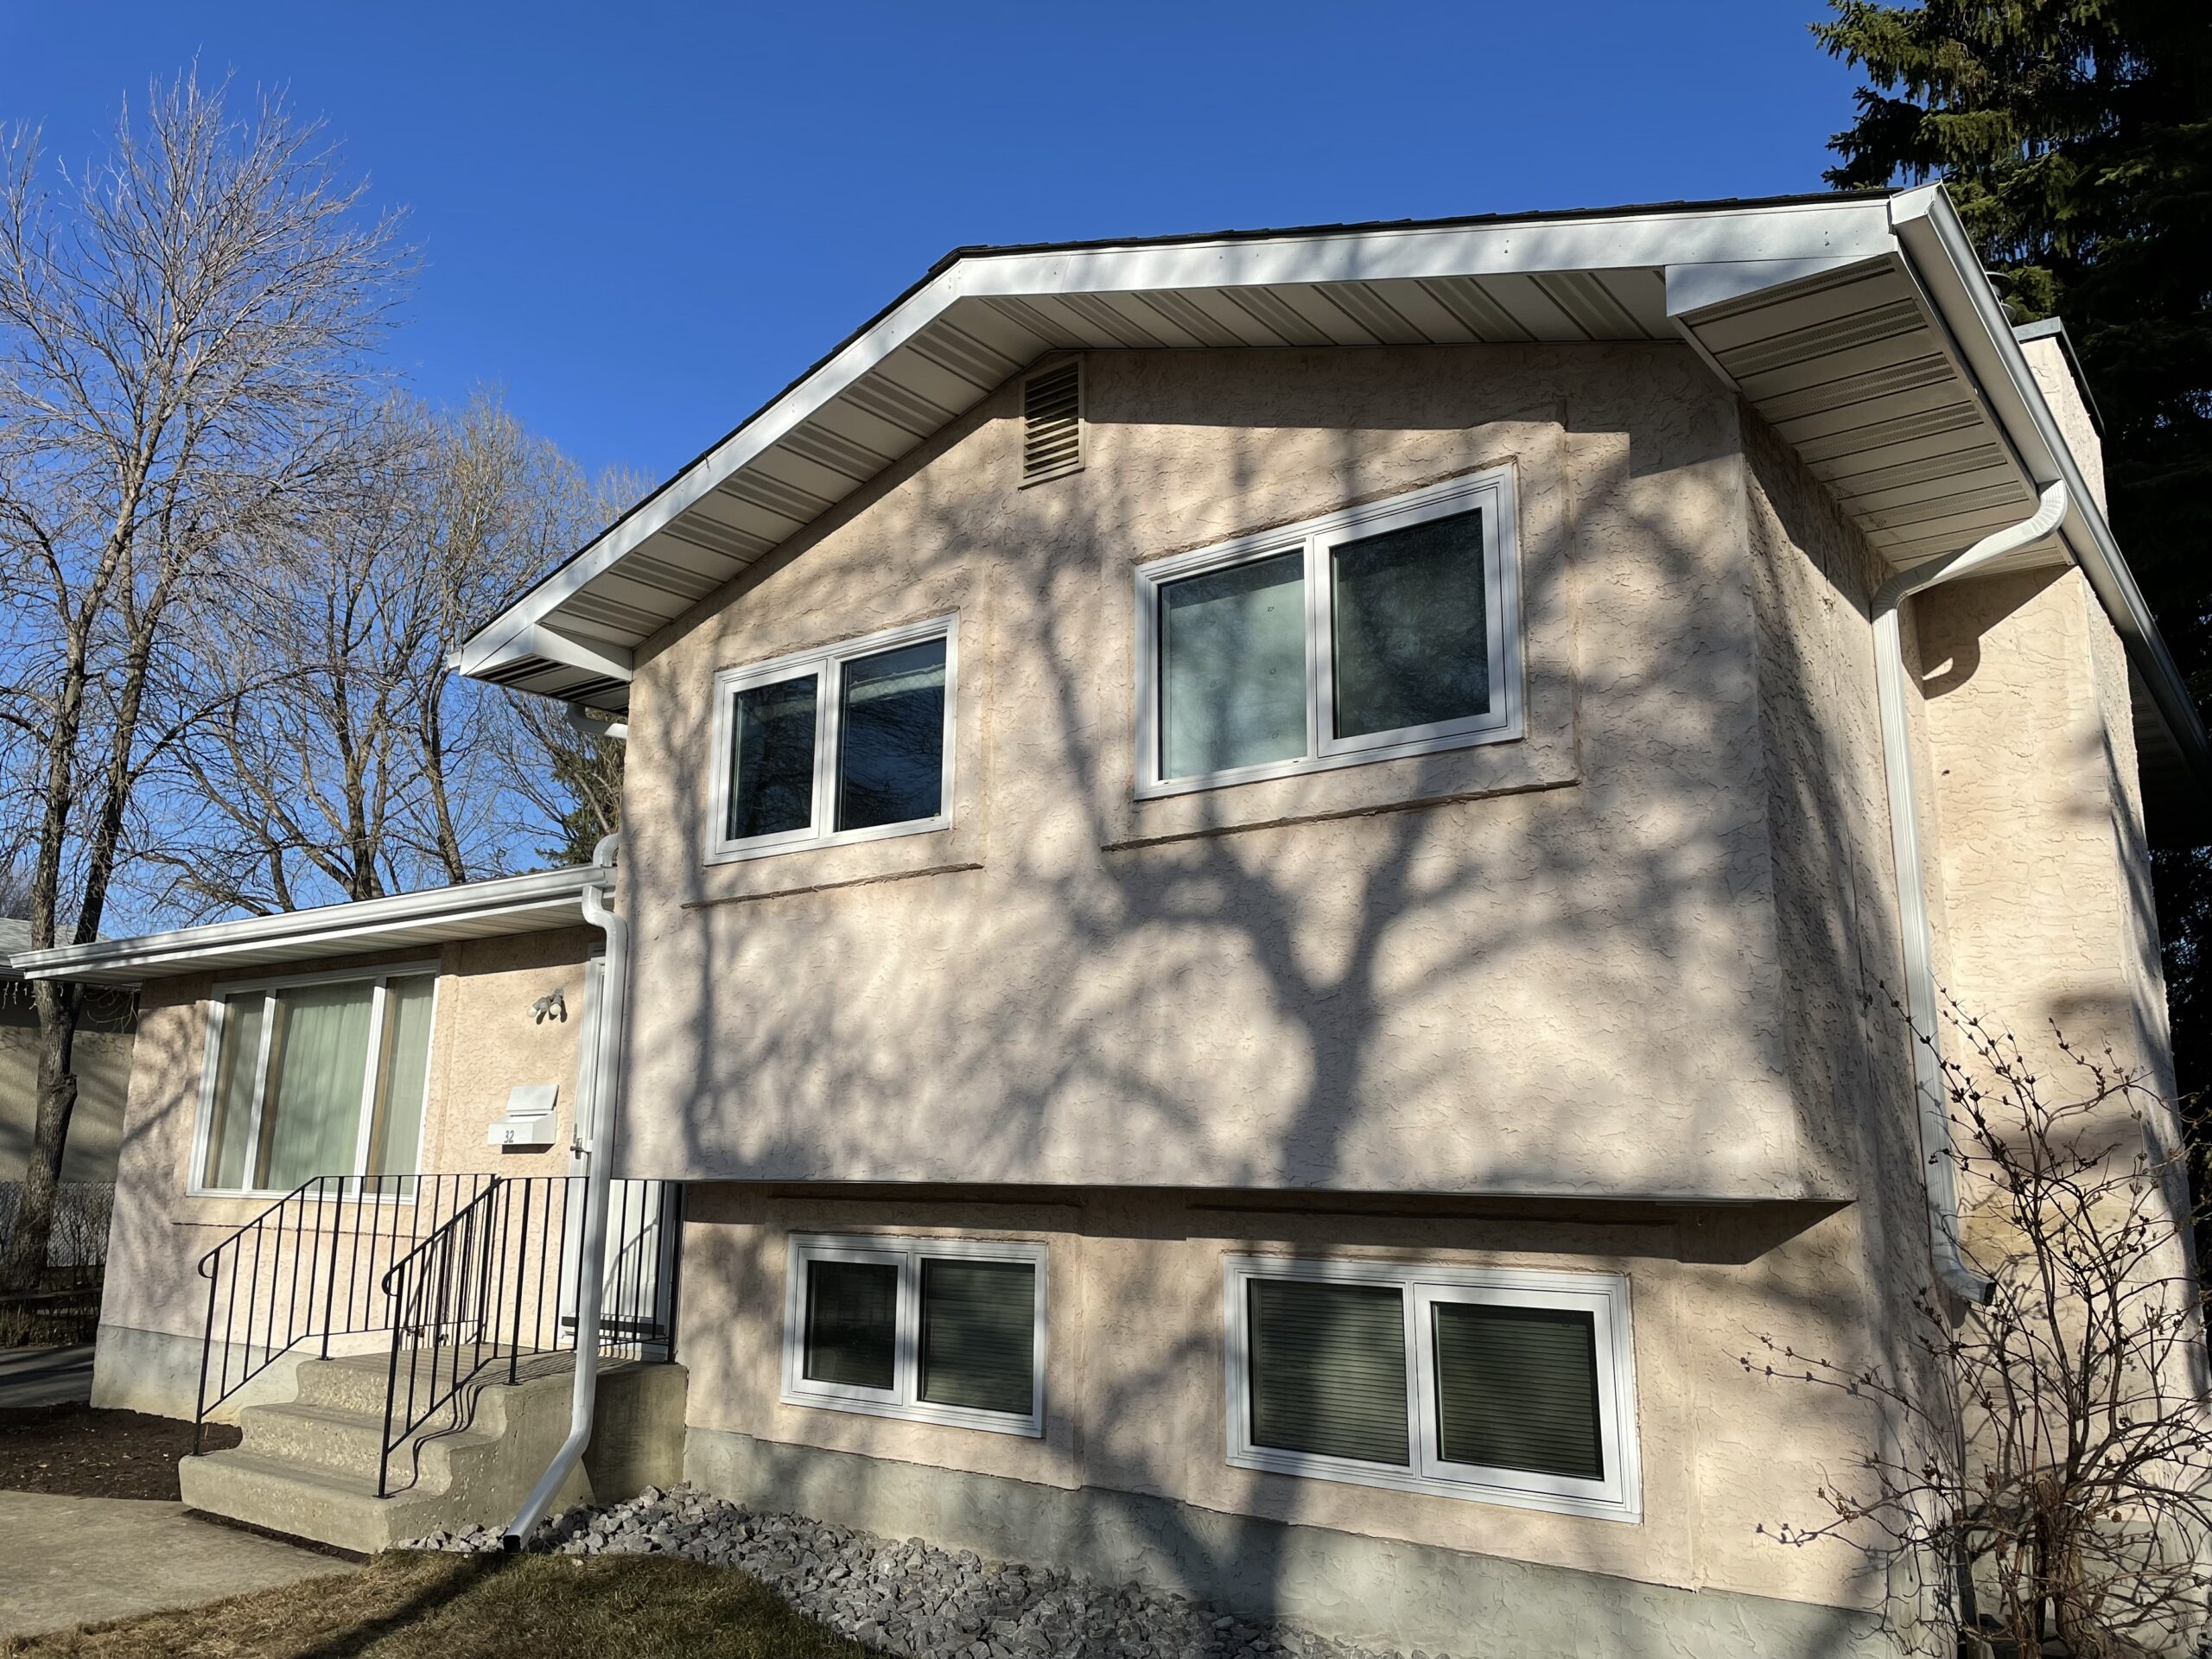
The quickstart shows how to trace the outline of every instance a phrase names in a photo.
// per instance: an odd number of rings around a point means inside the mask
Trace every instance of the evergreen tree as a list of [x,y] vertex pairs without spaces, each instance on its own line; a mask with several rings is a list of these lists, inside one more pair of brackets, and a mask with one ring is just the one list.
[[[1826,49],[1866,72],[1853,124],[1830,142],[1840,161],[1825,176],[1837,188],[1944,181],[2018,321],[2063,318],[2103,418],[2110,514],[2117,535],[2201,707],[2212,701],[2212,563],[2204,553],[2206,499],[2212,495],[2212,6],[2204,0],[1929,0],[1916,7],[1834,0],[1834,18],[1813,30]],[[2177,1067],[2184,1090],[2212,1088],[2212,850],[2160,851],[2154,857]]]

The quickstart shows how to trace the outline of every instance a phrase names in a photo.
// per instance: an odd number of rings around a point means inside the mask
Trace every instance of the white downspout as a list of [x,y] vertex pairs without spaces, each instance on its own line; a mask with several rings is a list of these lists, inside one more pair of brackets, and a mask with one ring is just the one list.
[[584,1211],[576,1277],[577,1296],[571,1424],[569,1433],[503,1536],[503,1547],[509,1551],[520,1550],[590,1442],[594,1424],[604,1285],[604,1266],[616,1095],[626,995],[629,924],[606,902],[613,888],[621,837],[619,833],[605,836],[594,849],[596,874],[582,893],[582,917],[605,936],[588,1123],[580,1136],[587,1161]]
[[1873,600],[1873,631],[1882,742],[1897,885],[1908,1012],[1924,1163],[1931,1249],[1936,1276],[1948,1290],[1969,1303],[1987,1304],[1995,1287],[1965,1264],[1961,1251],[1951,1128],[1941,1056],[1941,1036],[1908,721],[1899,613],[1902,601],[2051,534],[2069,508],[2065,484],[2054,481],[2043,491],[2039,508],[2029,519],[1991,534],[1962,550],[1898,573],[1882,586]]

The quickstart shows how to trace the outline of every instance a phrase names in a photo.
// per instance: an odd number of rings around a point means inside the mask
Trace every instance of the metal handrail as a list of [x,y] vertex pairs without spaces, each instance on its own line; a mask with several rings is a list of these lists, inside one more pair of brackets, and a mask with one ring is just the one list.
[[[508,1382],[519,1381],[522,1360],[533,1355],[575,1351],[582,1177],[471,1174],[314,1177],[268,1205],[200,1257],[196,1270],[208,1286],[195,1416],[195,1453],[210,1414],[286,1355],[307,1346],[328,1359],[333,1338],[390,1332],[378,1491],[388,1492],[391,1457],[442,1408],[452,1407],[487,1370],[503,1361]],[[610,1312],[597,1351],[607,1357],[672,1356],[673,1236],[680,1214],[681,1188],[658,1181],[629,1179],[611,1184],[609,1253],[600,1268]]]
[[[487,1187],[389,1268],[380,1284],[393,1316],[377,1489],[380,1498],[391,1493],[392,1457],[448,1408],[454,1429],[465,1422],[473,1385],[503,1368],[508,1382],[518,1382],[524,1358],[575,1350],[575,1292],[585,1268],[579,1256],[584,1178],[576,1176],[493,1177]],[[672,1357],[674,1230],[680,1219],[681,1189],[672,1184],[632,1179],[612,1183],[619,1245],[596,1269],[621,1318],[605,1328],[596,1351],[603,1357]]]
[[310,1342],[327,1359],[332,1337],[384,1330],[391,1313],[378,1293],[378,1268],[416,1248],[427,1230],[436,1231],[448,1211],[472,1200],[496,1176],[474,1174],[319,1175],[307,1179],[245,1222],[199,1259],[195,1271],[208,1285],[195,1413],[194,1449],[199,1451],[207,1415],[294,1349]]

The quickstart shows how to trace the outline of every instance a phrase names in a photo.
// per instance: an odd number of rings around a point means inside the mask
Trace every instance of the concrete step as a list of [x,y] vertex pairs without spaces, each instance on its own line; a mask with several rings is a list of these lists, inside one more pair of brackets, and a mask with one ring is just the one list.
[[[239,1414],[243,1451],[270,1459],[330,1469],[373,1480],[378,1475],[385,1437],[383,1416],[296,1401],[292,1403],[250,1407]],[[392,1484],[445,1486],[454,1452],[494,1444],[497,1437],[480,1431],[473,1424],[480,1402],[471,1398],[474,1389],[463,1389],[459,1426],[452,1406],[444,1408],[394,1447],[390,1465]]]
[[[396,1368],[389,1352],[302,1361],[296,1372],[296,1398],[302,1403],[383,1417],[388,1380],[397,1388],[396,1414],[404,1413],[410,1381],[418,1406],[448,1388],[457,1374],[474,1383],[505,1382],[509,1368],[505,1351],[490,1344],[402,1355]],[[573,1370],[573,1355],[563,1354],[524,1355],[514,1368],[518,1381]]]
[[181,1497],[188,1509],[243,1522],[263,1529],[365,1554],[374,1554],[410,1535],[396,1512],[410,1506],[376,1498],[374,1480],[254,1455],[238,1448],[182,1459],[178,1465]]
[[[451,1408],[442,1408],[392,1456],[388,1497],[376,1494],[378,1459],[383,1434],[385,1361],[378,1357],[307,1362],[299,1368],[300,1397],[286,1404],[253,1406],[239,1414],[245,1439],[236,1448],[181,1460],[179,1472],[184,1502],[194,1510],[368,1554],[443,1527],[503,1523],[513,1515],[566,1438],[573,1363],[564,1354],[523,1363],[517,1385],[505,1383],[506,1366],[488,1367],[463,1393],[464,1424],[456,1429]],[[626,1497],[646,1484],[667,1484],[680,1478],[685,1377],[680,1366],[613,1363],[603,1368],[594,1443],[556,1501],[562,1505],[591,1495]]]

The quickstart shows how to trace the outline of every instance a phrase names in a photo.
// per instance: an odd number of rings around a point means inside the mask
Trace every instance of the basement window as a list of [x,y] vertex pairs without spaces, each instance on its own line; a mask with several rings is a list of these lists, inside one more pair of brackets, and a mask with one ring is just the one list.
[[1140,567],[1136,574],[1139,797],[1158,796],[1510,739],[1520,735],[1519,618],[1511,474],[1503,469]]
[[316,1177],[370,1178],[372,1196],[408,1197],[412,1182],[392,1183],[390,1192],[378,1192],[373,1178],[411,1175],[418,1171],[435,985],[434,964],[379,972],[334,974],[219,986],[211,1007],[192,1190],[207,1193],[288,1193]]
[[791,1237],[784,1344],[782,1399],[786,1402],[1033,1436],[1042,1434],[1046,1249],[1042,1244],[933,1238],[797,1236]]
[[942,829],[950,825],[956,618],[943,618],[840,645],[724,672],[717,677],[715,783],[708,860],[718,862]]
[[1640,1518],[1627,1281],[1620,1276],[1235,1256],[1227,1264],[1229,1462],[1241,1467],[1630,1521]]

